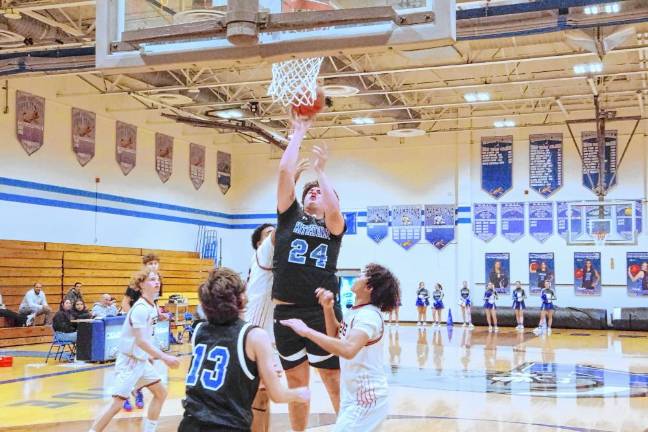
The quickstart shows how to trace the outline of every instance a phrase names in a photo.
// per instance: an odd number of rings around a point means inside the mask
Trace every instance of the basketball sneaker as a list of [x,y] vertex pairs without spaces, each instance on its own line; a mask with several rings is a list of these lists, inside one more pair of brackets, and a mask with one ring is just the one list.
[[133,410],[132,406],[130,402],[130,399],[126,399],[123,404],[123,409],[128,412],[130,412]]
[[144,404],[143,395],[141,390],[138,390],[135,394],[135,400],[136,406],[138,409],[142,409],[144,408]]

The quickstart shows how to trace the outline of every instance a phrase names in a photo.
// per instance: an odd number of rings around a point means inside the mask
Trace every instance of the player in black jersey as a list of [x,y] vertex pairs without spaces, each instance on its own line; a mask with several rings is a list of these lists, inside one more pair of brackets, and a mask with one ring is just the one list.
[[192,339],[192,360],[186,379],[186,398],[183,403],[185,410],[183,418],[178,428],[178,432],[250,432],[252,423],[252,404],[261,379],[264,383],[271,399],[278,404],[293,401],[307,402],[311,397],[307,388],[286,389],[281,385],[273,364],[273,353],[269,336],[267,332],[242,320],[247,300],[244,284],[237,273],[227,268],[220,268],[210,272],[207,281],[200,286],[198,293],[207,321],[196,325]]
[[[303,208],[296,199],[294,181],[300,146],[310,124],[309,120],[293,119],[294,130],[292,138],[282,157],[279,167],[278,198],[277,206],[278,214],[273,265],[274,278],[272,296],[276,305],[274,315],[274,329],[276,345],[290,388],[309,385],[309,364],[317,368],[330,396],[335,411],[339,412],[340,388],[339,359],[311,341],[298,335],[291,329],[279,324],[280,320],[298,318],[315,330],[325,333],[324,315],[314,291],[321,287],[338,295],[337,261],[345,226],[338,199],[332,185],[324,170],[328,156],[326,147],[315,147],[313,167],[319,181],[306,184],[301,195]],[[305,403],[289,403],[289,414],[293,431],[305,431],[309,415],[309,405]],[[338,303],[334,309],[339,320],[343,317]]]

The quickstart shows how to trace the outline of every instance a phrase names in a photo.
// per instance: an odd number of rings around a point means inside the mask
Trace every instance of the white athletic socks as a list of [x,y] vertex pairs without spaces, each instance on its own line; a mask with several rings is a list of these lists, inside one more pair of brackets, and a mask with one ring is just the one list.
[[143,432],[155,432],[158,424],[158,421],[154,421],[147,418],[146,417],[143,421]]

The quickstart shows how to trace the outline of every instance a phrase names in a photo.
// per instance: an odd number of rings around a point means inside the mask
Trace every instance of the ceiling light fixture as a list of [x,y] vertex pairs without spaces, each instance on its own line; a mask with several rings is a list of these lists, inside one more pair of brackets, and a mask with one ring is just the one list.
[[352,119],[353,124],[358,125],[368,125],[375,124],[375,120],[373,118],[367,117],[356,117]]
[[217,116],[224,119],[239,119],[243,117],[244,116],[243,112],[239,109],[227,109],[229,110],[225,110],[216,112],[216,116]]
[[486,92],[475,92],[471,93],[468,93],[464,94],[464,99],[468,102],[477,102],[490,101],[491,99],[490,93]]
[[573,66],[573,72],[580,75],[585,74],[590,74],[601,73],[603,70],[603,64],[600,62],[595,62],[591,63],[583,64],[578,64]]
[[502,120],[497,120],[493,122],[494,127],[498,128],[515,127],[516,123],[512,120],[506,119]]

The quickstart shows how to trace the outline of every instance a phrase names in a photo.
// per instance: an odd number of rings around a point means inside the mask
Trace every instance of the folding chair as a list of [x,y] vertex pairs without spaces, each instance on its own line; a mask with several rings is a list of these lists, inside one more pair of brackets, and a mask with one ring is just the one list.
[[68,357],[68,361],[72,361],[76,353],[75,344],[71,342],[67,342],[59,341],[54,334],[53,339],[46,358],[46,363],[47,363],[54,349],[56,350],[54,354],[54,359],[60,361],[61,361],[64,354],[69,350]]

